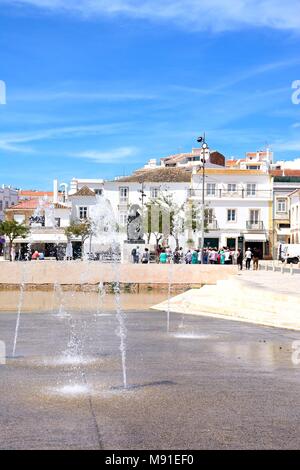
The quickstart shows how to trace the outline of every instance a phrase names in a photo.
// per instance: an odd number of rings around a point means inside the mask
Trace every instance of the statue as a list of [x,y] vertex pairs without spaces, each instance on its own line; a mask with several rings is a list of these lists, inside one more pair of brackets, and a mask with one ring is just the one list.
[[132,205],[129,210],[127,221],[127,240],[130,242],[134,243],[138,242],[139,243],[143,242],[143,238],[144,234],[143,225],[142,212],[138,204],[134,205]]

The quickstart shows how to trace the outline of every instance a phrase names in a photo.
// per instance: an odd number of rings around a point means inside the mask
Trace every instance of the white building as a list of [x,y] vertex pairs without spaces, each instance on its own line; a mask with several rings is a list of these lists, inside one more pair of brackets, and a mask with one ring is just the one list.
[[2,185],[2,187],[0,187],[0,221],[5,219],[5,210],[14,205],[18,202],[18,191],[14,189],[9,186]]
[[[63,259],[67,243],[67,238],[64,232],[66,227],[69,226],[70,220],[71,208],[66,204],[58,202],[59,197],[57,180],[55,180],[53,193],[45,193],[41,192],[42,197],[38,197],[37,192],[25,192],[29,194],[23,194],[24,199],[20,200],[20,202],[9,208],[5,212],[5,216],[6,220],[14,220],[19,223],[25,224],[30,230],[26,238],[16,239],[14,245],[14,251],[20,259],[26,258],[28,253],[36,250],[44,253],[45,257]],[[5,255],[9,258],[9,252]]]
[[[270,244],[272,240],[271,234],[273,229],[272,214],[272,178],[268,173],[259,170],[235,169],[228,168],[220,169],[213,169],[207,168],[205,174],[205,182],[204,186],[207,230],[204,240],[204,245],[218,248],[225,246],[244,249],[248,247],[259,249],[264,257],[269,257],[271,253]],[[191,201],[202,203],[202,172],[198,171],[192,177]],[[194,233],[195,244],[200,244],[199,233]]]
[[291,226],[291,242],[292,244],[296,244],[300,243],[300,189],[298,189],[294,191],[289,195],[290,205],[290,210],[291,218],[290,216]]
[[253,152],[247,152],[244,159],[239,159],[231,158],[226,161],[226,167],[234,169],[249,170],[259,170],[263,172],[268,172],[273,166],[273,151],[272,153],[268,147],[266,150]]
[[[118,238],[120,243],[127,239],[127,220],[129,209],[132,205],[139,205],[142,211],[148,203],[163,195],[167,195],[172,197],[174,203],[180,206],[184,205],[188,199],[191,186],[191,180],[192,168],[173,168],[155,167],[150,169],[146,168],[134,172],[131,176],[119,178],[113,181],[72,179],[70,187],[69,199],[72,205],[72,219],[86,219],[90,217],[95,204],[99,204],[99,200],[96,196],[103,196],[104,200],[109,201],[112,213],[112,217],[119,226],[119,234]],[[148,243],[155,245],[155,238],[152,236]]]

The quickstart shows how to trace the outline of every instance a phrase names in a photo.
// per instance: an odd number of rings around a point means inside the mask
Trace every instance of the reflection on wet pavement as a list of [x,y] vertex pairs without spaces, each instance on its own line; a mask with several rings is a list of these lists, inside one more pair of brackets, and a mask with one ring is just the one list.
[[[1,418],[0,449],[98,449],[101,442],[101,449],[211,449],[298,448],[300,431],[300,367],[293,364],[291,358],[293,340],[300,340],[300,333],[296,332],[208,318],[188,316],[180,329],[182,314],[171,314],[170,334],[166,334],[165,313],[144,311],[127,311],[127,355],[128,389],[122,388],[122,370],[118,339],[115,333],[117,322],[114,314],[95,318],[95,311],[77,311],[72,313],[74,331],[81,341],[80,355],[66,355],[66,348],[70,334],[69,318],[59,319],[51,313],[27,313],[21,320],[18,349],[20,357],[7,359],[6,365],[0,367]],[[9,356],[13,340],[15,317],[12,313],[1,313],[0,318],[1,339],[5,341]]]

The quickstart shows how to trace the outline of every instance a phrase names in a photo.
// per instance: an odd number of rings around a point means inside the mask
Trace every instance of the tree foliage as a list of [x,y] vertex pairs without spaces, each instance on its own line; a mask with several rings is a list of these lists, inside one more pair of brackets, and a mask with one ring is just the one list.
[[8,237],[9,243],[10,261],[12,261],[12,246],[15,239],[20,238],[26,238],[27,234],[28,234],[30,229],[23,224],[21,224],[13,220],[11,221],[6,220],[8,221],[4,221],[0,222],[0,235]]

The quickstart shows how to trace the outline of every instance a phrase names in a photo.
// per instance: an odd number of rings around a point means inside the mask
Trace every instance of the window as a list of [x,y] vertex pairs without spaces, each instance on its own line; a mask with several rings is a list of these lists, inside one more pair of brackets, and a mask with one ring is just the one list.
[[24,223],[25,221],[25,215],[19,214],[14,214],[13,219],[14,217],[14,221],[20,224]]
[[227,209],[227,221],[230,222],[235,222],[236,220],[236,209]]
[[212,208],[208,209],[207,210],[207,219],[208,223],[212,223],[214,219],[214,209],[210,209]]
[[61,225],[61,219],[59,218],[55,218],[55,227],[59,228]]
[[215,196],[216,192],[216,184],[214,183],[207,183],[207,195],[211,196]]
[[129,194],[129,188],[127,187],[121,187],[119,188],[119,192],[120,202],[122,203],[126,203],[128,202]]
[[248,170],[259,170],[260,168],[260,166],[258,165],[247,165],[246,168]]
[[101,189],[94,189],[95,195],[97,195],[101,196],[103,194],[103,190]]
[[237,185],[234,183],[229,183],[227,186],[227,191],[231,193],[232,193],[236,192],[237,188]]
[[259,210],[250,210],[250,223],[253,224],[258,224],[258,223],[260,219],[260,217]]
[[158,198],[159,196],[159,188],[158,188],[152,187],[154,188],[150,188],[150,192],[151,198]]
[[287,202],[285,198],[278,198],[277,201],[277,212],[287,212]]
[[7,201],[5,201],[5,207],[7,210],[9,206],[9,202]]
[[255,196],[256,194],[256,184],[254,183],[248,183],[247,186],[247,196]]
[[119,216],[119,221],[120,225],[125,226],[127,225],[127,213],[120,213]]
[[87,219],[88,208],[86,207],[79,207],[79,218],[82,219]]
[[4,210],[3,209],[3,201],[0,201],[0,211]]

